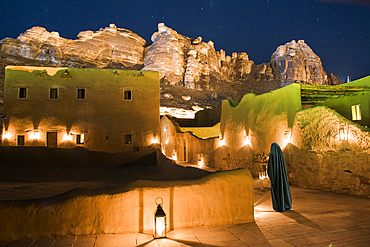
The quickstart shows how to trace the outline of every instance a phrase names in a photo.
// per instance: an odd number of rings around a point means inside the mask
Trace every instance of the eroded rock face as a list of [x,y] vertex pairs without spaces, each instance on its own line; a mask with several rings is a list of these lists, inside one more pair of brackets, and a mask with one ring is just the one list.
[[248,79],[250,74],[252,70],[252,66],[255,65],[253,61],[249,60],[248,54],[244,52],[238,53],[233,53],[231,57],[230,56],[226,56],[224,51],[222,50],[220,51],[221,67],[221,76],[223,80],[230,82],[235,82]]
[[[6,38],[0,41],[0,116],[2,113],[4,71],[5,65],[51,66],[66,67],[109,68],[159,71],[161,82],[161,106],[171,108],[175,107],[193,111],[193,105],[198,105],[203,108],[217,107],[225,99],[239,100],[247,93],[252,92],[258,94],[269,92],[294,82],[321,85],[335,85],[341,82],[333,75],[327,75],[323,69],[320,59],[304,41],[293,41],[278,47],[274,53],[270,62],[256,65],[245,52],[235,53],[228,57],[224,50],[216,51],[212,41],[205,42],[201,37],[193,39],[180,34],[159,22],[158,31],[154,32],[151,39],[153,43],[149,45],[145,40],[136,34],[124,28],[118,28],[113,24],[98,31],[83,31],[78,34],[78,39],[71,40],[60,37],[57,32],[49,32],[43,27],[33,27],[22,34],[16,39]],[[190,99],[183,99],[182,95],[190,95]],[[166,97],[166,93],[174,97],[170,99]]]
[[202,38],[198,37],[192,44],[188,53],[186,70],[184,78],[184,86],[191,89],[206,90],[210,89],[210,84],[211,80],[216,81],[220,80],[220,67],[221,67],[219,55],[216,52],[212,40],[207,43],[201,42]]
[[106,68],[111,67],[127,69],[141,69],[144,63],[143,56],[145,49],[146,41],[136,34],[126,29],[118,28],[113,24],[97,32],[89,31],[79,32],[77,40],[72,40],[61,38],[57,32],[48,32],[45,28],[39,27],[33,27],[22,34],[16,39],[6,38],[1,41],[1,53],[4,59],[12,63],[22,62],[26,59],[40,61],[43,65],[56,66],[81,67],[89,67]]
[[164,25],[164,23],[158,23],[158,31],[153,34],[151,38],[152,42],[153,42],[147,50],[144,59],[144,63],[145,67],[142,69],[145,70],[158,71],[161,79],[167,81],[172,85],[176,84],[181,85],[183,84],[184,76],[186,65],[186,56],[190,47],[191,43],[190,38],[184,36],[178,33],[172,29]]
[[272,55],[271,60],[271,64],[274,71],[275,76],[280,80],[281,86],[285,86],[292,83],[297,82],[314,85],[328,85],[328,77],[322,66],[321,60],[303,40],[296,41],[292,39],[292,41],[278,47],[276,51]]

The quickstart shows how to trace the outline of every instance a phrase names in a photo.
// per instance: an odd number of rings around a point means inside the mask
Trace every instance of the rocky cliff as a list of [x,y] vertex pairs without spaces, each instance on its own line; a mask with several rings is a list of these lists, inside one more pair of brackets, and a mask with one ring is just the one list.
[[113,24],[98,31],[83,31],[78,34],[78,39],[71,40],[60,37],[57,32],[49,32],[43,27],[34,27],[23,33],[16,39],[6,38],[0,41],[0,106],[2,105],[3,95],[4,69],[5,65],[20,65],[82,67],[112,68],[138,70],[153,70],[159,72],[161,80],[161,106],[169,108],[179,108],[196,111],[203,108],[211,108],[220,104],[223,99],[228,99],[240,100],[243,95],[252,91],[259,94],[273,90],[295,82],[319,85],[329,85],[341,83],[333,74],[328,76],[324,70],[320,59],[304,41],[292,41],[278,47],[272,55],[271,62],[257,65],[251,60],[245,52],[237,53],[227,56],[223,50],[216,51],[212,41],[203,42],[202,37],[194,39],[187,37],[160,23],[157,31],[153,33],[150,44],[136,34],[124,28],[118,28]]

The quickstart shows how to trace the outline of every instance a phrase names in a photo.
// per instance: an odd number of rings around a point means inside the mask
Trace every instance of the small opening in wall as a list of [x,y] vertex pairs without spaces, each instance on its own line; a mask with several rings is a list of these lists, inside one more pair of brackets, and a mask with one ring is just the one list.
[[17,138],[17,145],[20,146],[24,146],[25,144],[25,136],[23,135],[18,135]]
[[132,144],[132,135],[130,134],[125,134],[124,137],[124,144]]
[[56,88],[50,88],[50,93],[49,98],[52,99],[58,99],[58,89]]
[[124,100],[132,100],[132,94],[131,90],[124,90]]
[[21,99],[26,99],[27,97],[27,88],[19,88],[19,93],[18,97]]
[[86,99],[86,89],[84,88],[78,88],[77,91],[77,99],[83,100]]
[[84,144],[84,134],[77,134],[76,137],[76,144]]

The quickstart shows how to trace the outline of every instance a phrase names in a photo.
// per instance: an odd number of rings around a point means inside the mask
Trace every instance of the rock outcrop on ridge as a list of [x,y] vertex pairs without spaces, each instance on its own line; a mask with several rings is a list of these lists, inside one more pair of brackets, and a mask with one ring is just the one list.
[[276,51],[272,54],[271,63],[277,76],[281,83],[281,87],[285,86],[292,83],[297,82],[314,85],[328,85],[330,79],[324,70],[320,59],[304,41],[300,39],[297,43],[294,39],[293,41],[289,42],[284,45],[279,46]]
[[1,52],[3,59],[7,60],[12,63],[21,64],[27,60],[31,60],[42,63],[49,66],[88,67],[106,68],[114,66],[124,69],[134,69],[138,70],[142,68],[144,63],[143,57],[145,52],[146,41],[136,34],[126,29],[118,28],[113,23],[110,26],[95,32],[91,31],[83,31],[78,34],[78,40],[71,40],[60,37],[58,32],[48,32],[45,28],[39,27],[34,27],[21,34],[17,39],[4,38],[1,42]]
[[256,65],[248,56],[246,52],[237,53],[227,56],[223,50],[216,51],[212,41],[203,42],[202,37],[194,39],[180,34],[163,23],[158,23],[158,31],[154,32],[151,38],[152,44],[147,43],[142,37],[126,29],[117,27],[113,24],[98,31],[83,31],[78,34],[78,39],[72,40],[63,38],[56,32],[49,32],[43,27],[34,27],[21,34],[17,39],[5,38],[0,41],[0,115],[2,111],[4,72],[5,65],[51,66],[66,67],[109,68],[158,71],[161,79],[161,106],[191,110],[196,110],[215,107],[221,104],[222,99],[229,99],[240,100],[246,93],[253,92],[257,94],[265,93],[295,82],[318,85],[331,85],[341,83],[333,74],[327,75],[322,66],[321,60],[303,40],[297,41],[292,41],[278,47],[272,55],[270,62]]

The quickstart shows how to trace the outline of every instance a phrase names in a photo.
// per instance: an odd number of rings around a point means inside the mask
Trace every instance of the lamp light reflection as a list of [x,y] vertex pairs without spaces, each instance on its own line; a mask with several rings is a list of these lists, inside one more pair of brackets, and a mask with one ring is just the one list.
[[225,146],[226,144],[224,136],[221,134],[220,133],[219,140],[219,144],[220,148],[221,146]]
[[66,134],[63,139],[65,141],[72,141],[73,137],[72,139],[72,134],[70,133],[71,134]]
[[344,141],[348,140],[348,134],[346,129],[345,128],[345,124],[342,124],[339,130],[339,137],[340,141]]
[[198,165],[200,168],[204,167],[204,160],[202,156],[201,157],[199,161],[198,160]]
[[10,137],[10,136],[9,132],[3,132],[2,139],[9,139]]
[[249,147],[251,144],[250,137],[247,135],[244,136],[243,145],[246,146],[248,145]]
[[177,155],[175,151],[174,151],[173,155],[171,159],[175,161],[177,160]]
[[291,132],[292,131],[288,130],[284,132],[283,139],[283,149],[287,144],[291,143]]
[[153,137],[151,140],[151,144],[159,144],[159,139],[157,137]]

